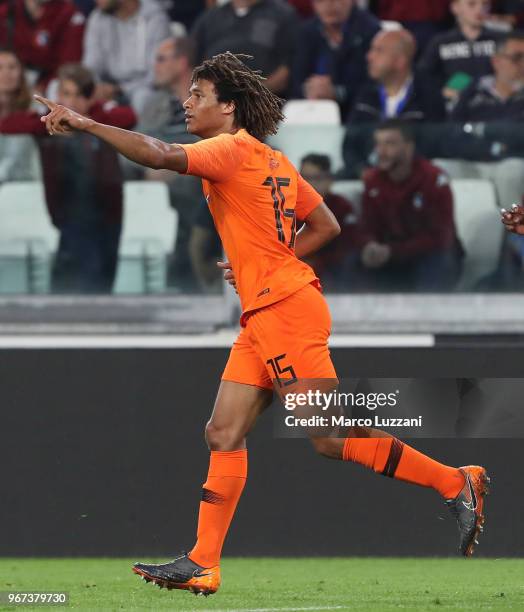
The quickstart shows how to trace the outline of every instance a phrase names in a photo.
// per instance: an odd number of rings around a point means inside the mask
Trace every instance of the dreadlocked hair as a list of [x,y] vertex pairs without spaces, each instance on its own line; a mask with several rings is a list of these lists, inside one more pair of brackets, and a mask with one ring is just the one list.
[[278,123],[284,119],[282,111],[284,101],[270,91],[264,83],[265,79],[259,71],[250,69],[242,60],[252,60],[252,56],[241,54],[234,54],[228,51],[214,56],[195,68],[192,75],[192,82],[202,79],[212,82],[217,93],[218,102],[234,102],[235,106],[234,114],[236,125],[244,129],[257,139],[262,140],[269,135],[277,133]]

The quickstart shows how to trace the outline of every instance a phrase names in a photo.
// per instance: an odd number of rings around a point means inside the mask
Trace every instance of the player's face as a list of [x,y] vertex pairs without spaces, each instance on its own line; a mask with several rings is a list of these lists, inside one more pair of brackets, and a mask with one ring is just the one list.
[[17,59],[12,53],[6,52],[0,54],[0,93],[5,94],[14,94],[20,87],[22,75],[22,69],[20,64]]
[[300,173],[306,181],[310,183],[323,198],[329,193],[333,181],[330,173],[326,172],[316,165],[306,161],[301,167]]
[[322,23],[327,26],[337,26],[343,24],[348,18],[354,5],[354,0],[313,0],[313,7],[316,14]]
[[515,86],[515,88],[520,88],[524,83],[524,41],[516,40],[509,40],[501,52],[496,55],[493,60],[494,67],[497,78],[508,84]]
[[187,131],[203,138],[208,138],[216,135],[222,132],[224,127],[228,122],[234,112],[234,104],[230,102],[227,103],[218,101],[214,84],[204,79],[200,79],[191,85],[189,98],[184,103]]
[[88,113],[91,101],[80,93],[78,86],[73,81],[66,79],[60,81],[58,91],[58,103],[67,107],[76,112],[84,115]]
[[380,130],[375,133],[375,150],[377,157],[377,164],[378,168],[386,172],[390,172],[403,165],[411,161],[414,153],[414,148],[413,144],[405,140],[401,132],[397,130]]
[[490,12],[491,8],[491,4],[490,0],[455,0],[451,6],[453,12],[460,23],[472,27],[481,27],[485,19]]

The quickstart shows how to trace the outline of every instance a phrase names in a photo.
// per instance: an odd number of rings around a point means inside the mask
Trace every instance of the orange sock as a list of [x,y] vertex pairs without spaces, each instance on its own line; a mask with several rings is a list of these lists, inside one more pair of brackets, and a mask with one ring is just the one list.
[[343,451],[343,459],[364,465],[383,475],[427,487],[435,488],[444,498],[449,499],[456,497],[464,485],[464,477],[458,469],[440,463],[423,454],[394,437],[374,438],[350,438],[346,439]]
[[197,536],[197,541],[189,556],[194,562],[204,567],[213,567],[219,563],[222,547],[233,516],[245,484],[247,476],[247,449],[233,451],[211,451],[209,469],[207,479],[203,485],[202,498],[200,505]]

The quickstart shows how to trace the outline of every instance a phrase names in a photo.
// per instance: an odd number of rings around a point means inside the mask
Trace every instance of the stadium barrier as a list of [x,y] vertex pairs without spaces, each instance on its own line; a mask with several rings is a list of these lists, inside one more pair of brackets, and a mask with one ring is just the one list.
[[[193,544],[200,491],[207,470],[208,452],[202,437],[228,350],[197,348],[193,349],[2,351],[2,417],[3,487],[0,508],[0,556],[167,556]],[[436,493],[381,477],[355,466],[317,457],[306,440],[280,440],[273,438],[271,414],[265,413],[249,440],[250,465],[248,482],[224,550],[226,555],[390,555],[455,556],[457,543],[456,525]],[[517,475],[523,441],[508,439],[418,439],[413,444],[442,461],[456,466],[478,462],[487,465],[493,480],[492,495],[487,499],[486,528],[477,556],[523,556],[522,519],[524,493]],[[520,375],[520,349],[332,349],[340,377],[504,377]]]

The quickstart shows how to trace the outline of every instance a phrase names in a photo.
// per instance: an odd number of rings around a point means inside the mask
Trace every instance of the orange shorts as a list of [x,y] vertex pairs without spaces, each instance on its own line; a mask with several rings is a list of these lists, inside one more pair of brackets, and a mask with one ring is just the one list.
[[247,384],[269,389],[273,389],[275,380],[281,387],[295,379],[336,379],[336,373],[330,357],[328,342],[331,326],[331,318],[327,304],[321,292],[310,283],[283,300],[257,310],[250,314],[231,350],[229,358],[222,376],[222,380]]

